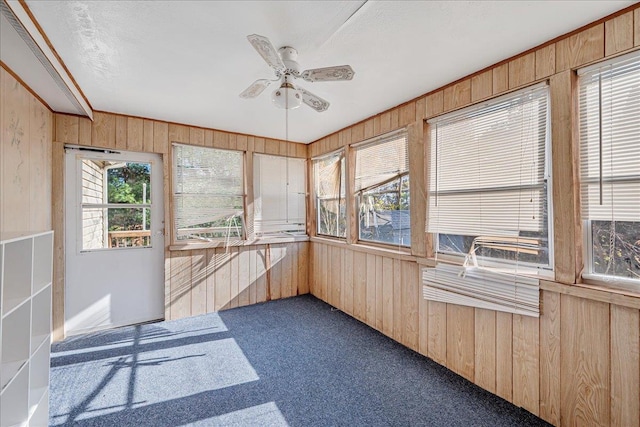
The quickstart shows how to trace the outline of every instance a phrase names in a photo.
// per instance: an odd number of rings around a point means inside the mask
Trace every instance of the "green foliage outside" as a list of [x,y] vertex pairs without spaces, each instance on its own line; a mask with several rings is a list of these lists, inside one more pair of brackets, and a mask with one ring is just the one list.
[[[121,167],[111,168],[107,171],[108,198],[107,202],[117,204],[137,204],[150,203],[151,186],[150,185],[150,164],[144,163],[126,163],[126,165]],[[108,215],[109,231],[130,230],[143,230],[143,209],[139,208],[109,208]],[[146,228],[148,231],[150,224],[150,209],[144,209],[146,216]],[[145,183],[146,185],[146,201],[143,199]]]

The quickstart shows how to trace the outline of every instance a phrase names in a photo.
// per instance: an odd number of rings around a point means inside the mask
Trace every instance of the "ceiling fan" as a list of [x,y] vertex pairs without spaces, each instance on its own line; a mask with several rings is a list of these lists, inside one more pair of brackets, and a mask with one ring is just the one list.
[[350,65],[335,66],[305,70],[301,72],[297,61],[297,50],[291,47],[285,46],[276,51],[269,39],[263,36],[254,34],[246,37],[250,43],[275,72],[276,79],[272,80],[266,79],[257,80],[241,93],[240,97],[245,99],[258,97],[272,82],[280,81],[280,85],[272,94],[272,100],[278,108],[291,109],[299,107],[303,102],[310,107],[319,112],[327,111],[329,102],[301,87],[295,86],[290,82],[294,79],[301,78],[309,82],[351,80],[355,74]]

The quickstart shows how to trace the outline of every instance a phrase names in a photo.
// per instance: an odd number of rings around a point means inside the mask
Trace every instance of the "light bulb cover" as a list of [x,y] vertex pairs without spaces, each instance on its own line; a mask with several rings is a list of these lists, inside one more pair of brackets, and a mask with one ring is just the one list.
[[293,85],[285,81],[280,87],[273,91],[271,98],[275,106],[282,109],[294,109],[300,107],[302,100],[302,92],[294,87]]

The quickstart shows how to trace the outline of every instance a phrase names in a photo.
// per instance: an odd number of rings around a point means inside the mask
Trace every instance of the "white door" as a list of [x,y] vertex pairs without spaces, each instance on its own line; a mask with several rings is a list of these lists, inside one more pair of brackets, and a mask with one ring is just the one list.
[[65,333],[70,335],[164,318],[164,272],[163,169],[161,156],[156,154],[102,151],[95,151],[87,149],[66,148],[65,160]]

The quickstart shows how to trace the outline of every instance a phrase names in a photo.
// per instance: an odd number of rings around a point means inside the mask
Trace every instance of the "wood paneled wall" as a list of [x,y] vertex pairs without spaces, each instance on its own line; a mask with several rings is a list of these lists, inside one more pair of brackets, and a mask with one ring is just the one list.
[[53,114],[17,80],[3,68],[0,68],[0,192],[0,232],[42,231],[51,229],[51,164],[53,121]]
[[594,300],[593,295],[574,296],[581,291],[555,283],[543,283],[541,295],[542,315],[537,318],[431,301],[423,299],[419,264],[406,255],[386,255],[377,250],[343,243],[314,241],[311,245],[310,290],[312,294],[404,345],[441,364],[481,387],[533,413],[555,425],[606,425],[630,427],[640,425],[640,299],[631,298],[615,303],[604,302],[609,292],[602,291]]
[[[219,148],[303,158],[307,158],[307,146],[302,144],[133,117],[100,112],[95,112],[93,122],[85,118],[61,114],[54,114],[56,127],[53,146],[54,191],[53,200],[55,215],[53,227],[58,235],[64,235],[64,144],[132,151],[161,153],[163,157],[165,238],[165,319],[170,320],[275,299],[308,293],[307,263],[308,242],[298,242],[202,249],[200,244],[192,250],[188,247],[178,250],[171,250],[171,211],[172,207],[171,188],[171,142]],[[56,249],[54,265],[53,312],[54,340],[63,338],[64,306],[64,248],[61,243]],[[247,212],[252,213],[252,180],[247,180]],[[246,169],[251,169],[251,156],[247,155]]]
[[[640,48],[640,3],[612,18],[590,26],[491,67],[314,142],[309,148],[312,157],[403,127],[418,129],[424,120],[545,80],[549,82],[551,94],[554,251],[554,280],[541,283],[541,317],[537,318],[423,300],[420,273],[421,264],[435,262],[412,246],[412,255],[359,245],[355,242],[313,238],[311,245],[311,267],[310,286],[312,294],[484,388],[558,426],[591,425],[640,426],[640,296],[590,288],[579,284],[583,265],[577,160],[578,152],[576,92],[576,68]],[[410,170],[412,186],[427,177]],[[428,256],[431,249],[431,236],[427,235],[425,241]],[[424,150],[428,155],[428,126]],[[418,216],[412,211],[412,221]]]

